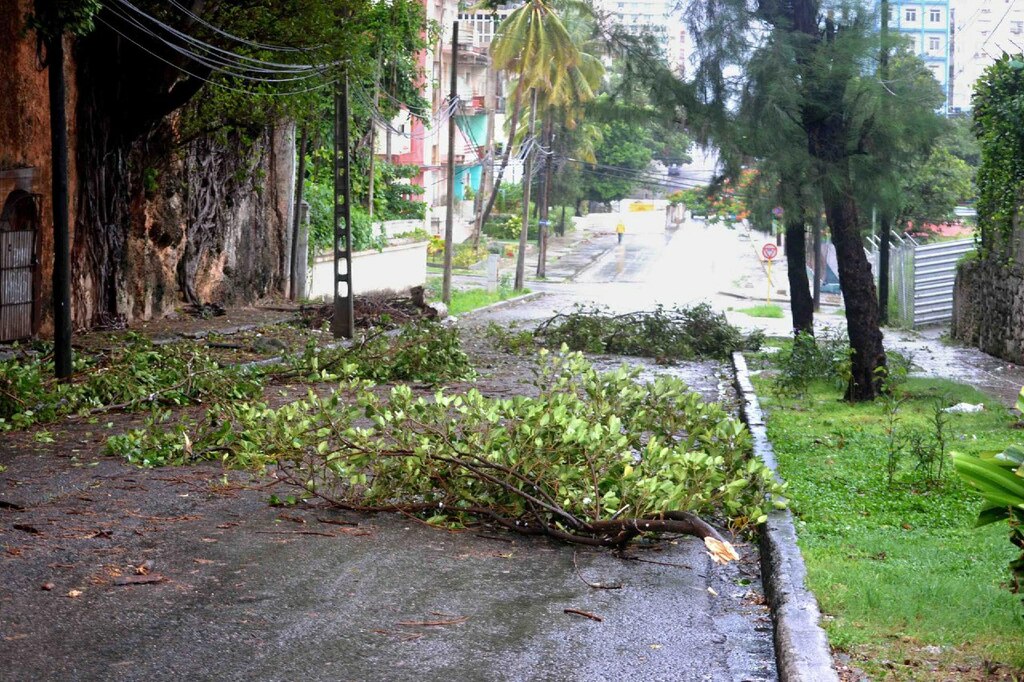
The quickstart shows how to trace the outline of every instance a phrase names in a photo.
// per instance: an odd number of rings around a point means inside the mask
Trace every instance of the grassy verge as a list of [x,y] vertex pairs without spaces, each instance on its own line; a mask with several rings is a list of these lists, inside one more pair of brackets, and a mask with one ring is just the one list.
[[[891,486],[888,480],[887,414],[883,403],[851,405],[841,401],[835,389],[821,381],[802,399],[773,397],[770,379],[759,378],[754,382],[770,415],[768,426],[784,478],[788,481],[802,549],[807,562],[809,586],[820,600],[832,646],[851,655],[854,664],[876,679],[1018,679],[1024,672],[1024,606],[1003,584],[1008,577],[1007,563],[1015,556],[1003,523],[974,530],[973,526],[982,502],[957,478],[947,459],[942,475],[926,481],[914,456],[905,454],[898,462]],[[1022,440],[1015,417],[997,403],[969,387],[942,380],[912,379],[900,388],[907,398],[898,411],[897,431],[934,438],[935,400],[941,395],[945,404],[985,402],[986,411],[974,414],[950,414],[945,429],[949,450],[974,453],[1001,450],[1008,444]]]
[[745,308],[741,308],[736,311],[753,317],[770,318],[781,318],[785,316],[783,310],[779,305],[773,304],[761,304]]
[[[529,293],[529,289],[516,290],[506,286],[499,286],[496,291],[490,292],[483,288],[453,289],[449,309],[450,314],[457,315],[505,300]],[[441,281],[437,279],[428,280],[429,297],[434,300],[441,300]]]

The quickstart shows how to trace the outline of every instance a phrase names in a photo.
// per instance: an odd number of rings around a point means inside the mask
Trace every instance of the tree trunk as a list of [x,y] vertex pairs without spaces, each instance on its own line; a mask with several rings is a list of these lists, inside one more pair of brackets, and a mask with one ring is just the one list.
[[786,222],[785,250],[791,301],[791,309],[794,331],[813,335],[814,309],[807,273],[806,260],[806,228],[803,220]]
[[852,351],[850,380],[845,395],[847,401],[871,401],[881,389],[886,361],[879,321],[876,291],[870,265],[863,247],[856,206],[852,197],[852,189],[848,180],[840,190],[826,193],[825,200],[826,213],[837,255],[840,282],[845,304],[848,334]]

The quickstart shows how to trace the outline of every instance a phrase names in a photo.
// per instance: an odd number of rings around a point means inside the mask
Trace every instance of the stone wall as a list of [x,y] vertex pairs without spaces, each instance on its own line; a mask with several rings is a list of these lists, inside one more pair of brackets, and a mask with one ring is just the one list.
[[950,332],[954,339],[994,356],[1019,364],[1024,364],[1024,266],[1016,263],[1008,265],[997,259],[975,259],[963,262],[958,269],[953,298],[953,318]]
[[[124,155],[104,162],[124,168],[121,174],[99,177],[81,155],[98,136],[78,135],[82,104],[88,101],[90,79],[82,79],[82,59],[74,63],[78,44],[67,38],[65,66],[68,123],[73,325],[80,329],[97,324],[138,321],[164,316],[188,299],[229,304],[248,304],[285,293],[288,280],[295,152],[294,127],[288,124],[248,133],[249,143],[241,150],[208,138],[179,143],[177,116],[167,116],[155,131],[138,139]],[[39,241],[41,336],[52,335],[53,213],[51,203],[51,160],[47,71],[38,67],[34,34],[24,32],[24,20],[33,0],[0,1],[0,162],[4,167],[31,166],[35,169],[32,191],[42,195],[42,223]],[[117,192],[128,218],[121,223],[111,217],[109,229],[119,231],[111,253],[100,253],[81,225],[89,207]],[[109,261],[117,262],[112,295],[105,293],[92,265]],[[193,265],[191,277],[183,277],[186,259]],[[209,210],[199,210],[202,201]]]

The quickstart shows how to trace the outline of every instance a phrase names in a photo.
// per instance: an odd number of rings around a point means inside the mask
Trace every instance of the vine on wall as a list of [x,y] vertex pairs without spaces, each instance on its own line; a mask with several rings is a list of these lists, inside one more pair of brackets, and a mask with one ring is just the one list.
[[1022,209],[1024,205],[1024,55],[1004,55],[989,67],[977,83],[973,99],[975,132],[979,139],[981,150],[981,163],[977,178],[979,196],[977,207],[980,236],[980,248],[982,255],[1002,255],[1009,257],[1015,231],[1021,224]]

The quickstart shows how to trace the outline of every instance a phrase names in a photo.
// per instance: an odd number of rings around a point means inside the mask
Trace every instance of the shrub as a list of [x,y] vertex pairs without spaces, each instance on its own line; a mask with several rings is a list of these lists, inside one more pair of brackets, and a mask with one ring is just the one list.
[[646,531],[684,532],[717,539],[718,534],[693,514],[724,514],[737,529],[763,523],[770,497],[783,491],[770,471],[750,455],[750,436],[743,424],[729,416],[719,405],[706,403],[676,378],[660,378],[646,385],[638,384],[635,369],[599,374],[579,353],[554,355],[542,351],[535,379],[537,398],[488,399],[475,390],[451,395],[440,390],[430,399],[416,396],[408,386],[395,386],[385,399],[363,382],[351,382],[325,398],[311,392],[308,398],[274,410],[262,405],[226,405],[209,418],[180,430],[176,438],[168,438],[162,424],[111,442],[112,451],[147,454],[152,463],[184,457],[223,457],[229,463],[279,462],[279,475],[304,491],[347,508],[396,510],[422,514],[430,523],[461,524],[472,518],[485,518],[522,532],[547,534],[559,539],[617,546]]
[[573,312],[554,316],[539,325],[535,333],[542,344],[550,348],[566,344],[570,349],[591,352],[653,357],[668,360],[704,357],[726,359],[735,350],[758,350],[764,335],[759,331],[745,336],[735,327],[729,324],[723,314],[716,312],[705,302],[692,307],[675,307],[668,309],[659,305],[652,311],[613,315],[606,308],[577,305]]

